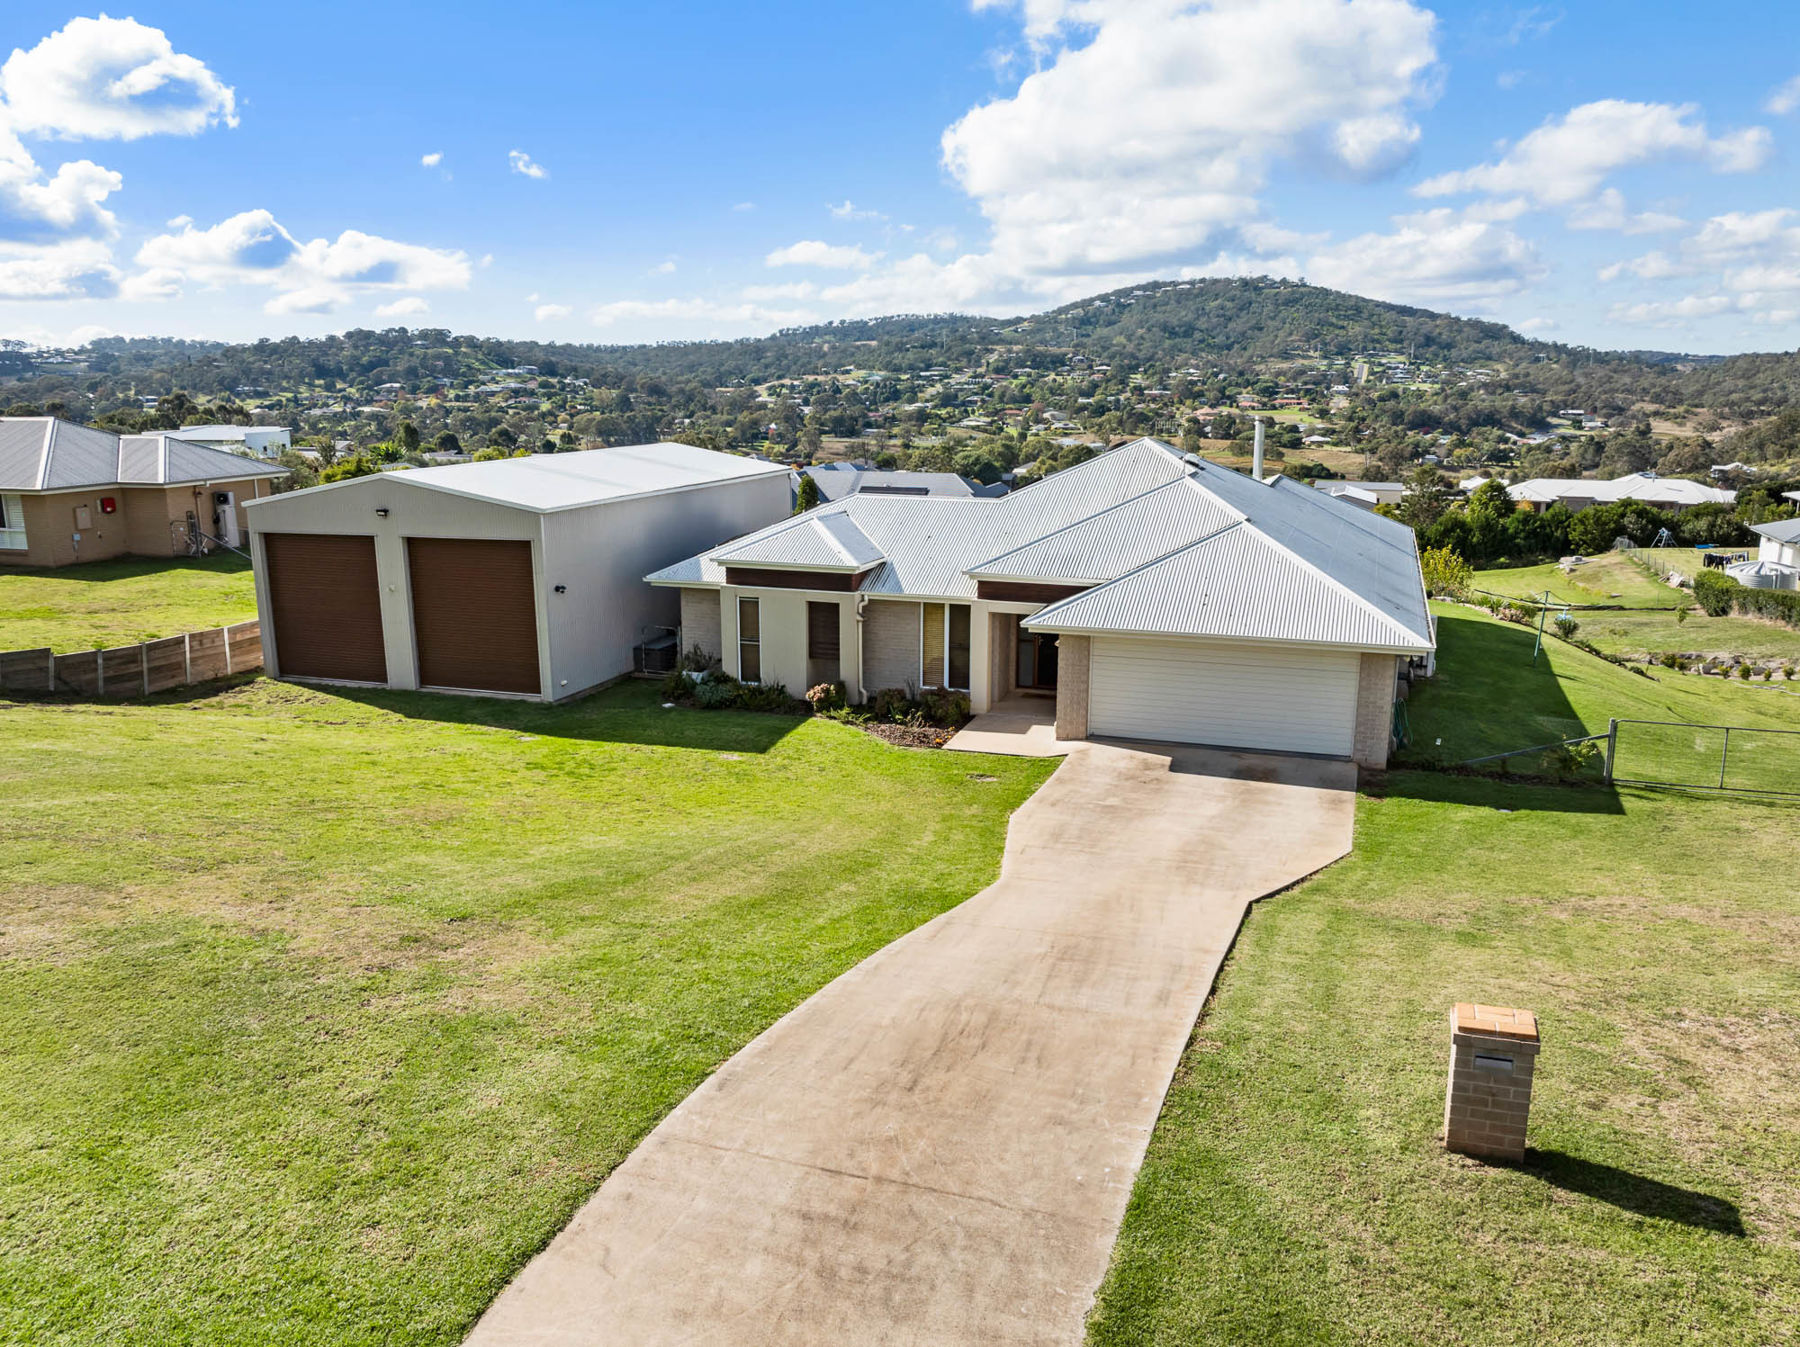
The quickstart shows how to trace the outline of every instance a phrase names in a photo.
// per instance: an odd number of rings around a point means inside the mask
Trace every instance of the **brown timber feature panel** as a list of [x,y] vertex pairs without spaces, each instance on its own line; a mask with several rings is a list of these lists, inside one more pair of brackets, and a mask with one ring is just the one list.
[[725,583],[735,587],[800,589],[821,592],[854,592],[869,571],[852,574],[845,572],[788,570],[766,568],[727,566]]
[[977,597],[986,600],[1050,604],[1083,592],[1090,586],[1031,582],[977,580]]
[[536,588],[529,541],[426,538],[408,538],[407,543],[415,638],[421,686],[451,689],[536,694],[543,692],[539,657]]
[[374,539],[365,535],[271,534],[263,535],[276,656],[281,676],[384,684],[388,680]]

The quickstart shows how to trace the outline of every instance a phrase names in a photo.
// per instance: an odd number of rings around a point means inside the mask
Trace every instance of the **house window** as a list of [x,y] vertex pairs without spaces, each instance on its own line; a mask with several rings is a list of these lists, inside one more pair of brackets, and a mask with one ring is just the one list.
[[809,601],[806,606],[807,630],[808,684],[837,683],[840,678],[840,608],[837,603]]
[[25,550],[28,544],[25,530],[22,497],[15,494],[0,494],[0,550]]
[[742,682],[755,683],[761,682],[759,600],[751,598],[740,598],[738,605],[738,634],[740,658],[740,678]]
[[971,649],[971,609],[969,605],[953,604],[923,604],[921,616],[921,686],[968,690],[970,683]]

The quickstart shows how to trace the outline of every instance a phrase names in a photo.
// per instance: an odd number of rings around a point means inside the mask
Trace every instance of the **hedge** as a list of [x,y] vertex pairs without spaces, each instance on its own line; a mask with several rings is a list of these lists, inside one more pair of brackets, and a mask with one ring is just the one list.
[[1762,617],[1800,629],[1800,591],[1764,589],[1745,586],[1716,570],[1703,570],[1694,580],[1695,600],[1709,616],[1721,616],[1734,612],[1742,615]]

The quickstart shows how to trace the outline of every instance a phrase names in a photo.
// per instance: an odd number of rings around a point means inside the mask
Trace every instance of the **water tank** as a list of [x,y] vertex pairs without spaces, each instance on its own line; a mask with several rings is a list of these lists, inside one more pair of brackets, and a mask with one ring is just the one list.
[[1727,575],[1746,587],[1765,589],[1783,589],[1792,590],[1800,587],[1800,568],[1765,560],[1753,560],[1735,564],[1725,568]]

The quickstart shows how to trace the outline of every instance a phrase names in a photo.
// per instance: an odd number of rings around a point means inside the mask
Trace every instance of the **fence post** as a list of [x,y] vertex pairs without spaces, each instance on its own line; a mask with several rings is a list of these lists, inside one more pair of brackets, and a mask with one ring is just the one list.
[[1727,775],[1727,768],[1731,727],[1724,727],[1723,746],[1722,750],[1719,789],[1724,791]]
[[1609,727],[1605,754],[1603,780],[1607,784],[1611,784],[1614,778],[1619,721],[1615,717],[1609,721]]
[[223,627],[219,630],[223,640],[224,647],[226,671],[228,676],[232,674],[231,636],[229,627]]
[[184,663],[183,686],[191,685],[192,681],[191,660],[191,633],[183,633],[184,649]]
[[106,684],[105,669],[105,654],[103,650],[96,650],[96,687],[98,696],[104,697]]

